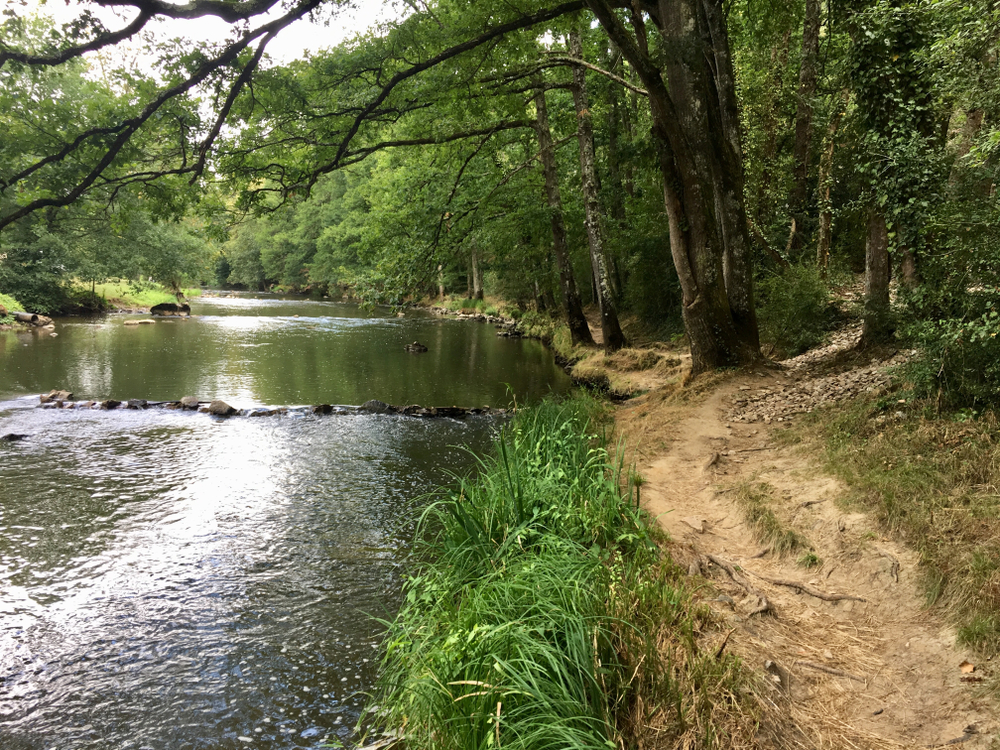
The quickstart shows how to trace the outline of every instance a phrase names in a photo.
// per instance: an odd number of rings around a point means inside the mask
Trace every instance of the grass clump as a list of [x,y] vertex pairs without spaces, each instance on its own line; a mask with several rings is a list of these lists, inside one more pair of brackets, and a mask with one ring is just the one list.
[[959,639],[990,657],[1000,655],[1000,437],[998,418],[992,411],[972,419],[966,413],[942,417],[919,404],[901,405],[898,399],[861,398],[847,407],[814,415],[807,429],[818,432],[825,442],[825,457],[829,470],[847,482],[853,491],[852,499],[870,510],[887,530],[903,538],[920,553],[928,599],[950,608],[959,627]]
[[786,528],[776,516],[770,506],[774,488],[765,482],[744,481],[734,487],[735,500],[742,508],[746,522],[760,543],[768,546],[774,554],[782,557],[803,548],[809,548],[809,543],[805,538],[793,530]]
[[727,725],[714,717],[741,703],[742,670],[734,657],[717,658],[697,648],[697,635],[711,627],[711,614],[693,604],[676,568],[662,556],[633,496],[622,464],[613,464],[602,443],[593,436],[593,402],[579,399],[564,405],[549,403],[520,413],[498,440],[494,454],[482,461],[477,478],[463,480],[429,506],[421,521],[415,552],[420,563],[406,583],[403,606],[386,633],[377,697],[386,728],[403,732],[407,748],[602,748],[634,745],[656,724],[657,739],[692,738],[705,747],[729,747]]

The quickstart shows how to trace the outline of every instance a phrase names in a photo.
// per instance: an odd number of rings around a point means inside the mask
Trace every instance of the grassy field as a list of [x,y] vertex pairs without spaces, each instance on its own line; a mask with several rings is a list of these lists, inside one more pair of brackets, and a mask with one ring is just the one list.
[[613,463],[599,438],[595,402],[581,398],[562,405],[550,403],[517,414],[475,476],[441,492],[423,516],[401,612],[387,627],[376,702],[386,729],[404,732],[407,748],[599,748],[647,746],[750,747],[754,730],[752,696],[742,664],[736,658],[699,648],[700,636],[717,628],[708,609],[695,603],[683,573],[659,550],[657,534],[637,507],[623,465]]

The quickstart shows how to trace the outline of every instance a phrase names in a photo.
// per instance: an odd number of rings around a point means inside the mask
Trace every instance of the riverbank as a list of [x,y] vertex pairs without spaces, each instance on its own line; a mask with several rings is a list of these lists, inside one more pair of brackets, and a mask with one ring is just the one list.
[[[177,298],[174,293],[157,284],[147,284],[137,285],[127,282],[110,282],[96,285],[89,289],[82,286],[77,287],[75,298],[79,303],[81,309],[95,309],[86,305],[88,300],[101,311],[123,313],[148,313],[153,306],[166,303],[177,303]],[[183,290],[183,295],[188,298],[201,296],[201,288],[188,288]]]
[[602,340],[598,310],[592,307],[586,311],[592,334],[598,345],[593,347],[572,344],[568,326],[544,312],[521,311],[498,300],[451,300],[444,305],[426,304],[417,305],[439,315],[477,321],[496,326],[498,336],[515,336],[540,340],[551,349],[557,361],[577,384],[617,401],[628,399],[650,391],[682,383],[690,366],[690,355],[682,340],[675,343],[650,340],[626,318],[623,322],[627,338],[635,344],[607,355],[600,346]]
[[599,433],[607,433],[608,408],[582,395],[563,404],[549,403],[519,412],[481,464],[478,476],[438,495],[423,515],[402,607],[384,638],[381,676],[376,696],[385,728],[403,730],[407,748],[454,747],[522,747],[697,746],[715,748],[751,747],[756,730],[756,695],[737,659],[728,654],[718,619],[696,601],[683,572],[662,552],[663,537],[637,505],[638,491],[623,463],[614,461]]

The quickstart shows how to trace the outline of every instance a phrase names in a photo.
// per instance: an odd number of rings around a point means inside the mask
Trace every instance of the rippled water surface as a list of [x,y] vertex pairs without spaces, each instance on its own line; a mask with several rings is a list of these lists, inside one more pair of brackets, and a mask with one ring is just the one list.
[[[59,386],[87,398],[223,398],[234,404],[359,403],[372,397],[395,403],[479,405],[505,403],[508,385],[519,398],[532,398],[568,385],[545,351],[529,342],[498,340],[489,326],[428,318],[368,317],[355,308],[328,304],[238,299],[199,303],[200,318],[126,330],[120,318],[60,325],[56,339],[0,333],[0,433],[28,434],[24,442],[0,443],[0,748],[317,748],[333,737],[350,741],[374,675],[379,616],[391,616],[421,494],[472,465],[471,453],[485,448],[499,424],[490,419],[436,420],[369,415],[216,419],[196,412],[40,410],[35,393]],[[421,358],[402,352],[401,344],[418,338],[432,350]]]

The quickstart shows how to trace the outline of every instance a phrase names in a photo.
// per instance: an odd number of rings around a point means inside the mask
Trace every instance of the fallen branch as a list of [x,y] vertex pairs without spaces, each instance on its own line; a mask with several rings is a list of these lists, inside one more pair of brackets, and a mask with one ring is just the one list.
[[804,508],[809,507],[813,505],[821,503],[826,501],[826,497],[824,499],[805,501],[799,504],[798,508]]
[[836,676],[852,679],[860,682],[867,683],[867,679],[863,677],[837,669],[820,664],[802,660],[795,660],[794,665],[800,666],[819,671]]
[[803,583],[781,579],[775,579],[763,576],[747,569],[743,569],[748,573],[760,579],[776,585],[792,588],[809,595],[825,601],[833,602],[847,600],[866,602],[864,598],[846,594],[828,594]]

